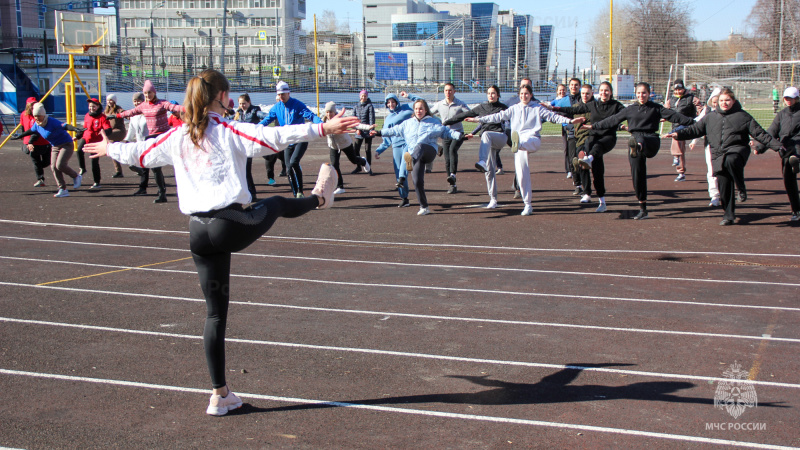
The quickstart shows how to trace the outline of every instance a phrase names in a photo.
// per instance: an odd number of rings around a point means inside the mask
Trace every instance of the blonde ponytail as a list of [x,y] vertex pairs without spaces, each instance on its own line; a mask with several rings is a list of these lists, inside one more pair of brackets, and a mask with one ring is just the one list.
[[230,88],[227,79],[219,72],[212,69],[202,71],[198,76],[191,79],[188,84],[184,101],[185,113],[182,120],[187,124],[187,132],[191,140],[197,148],[202,148],[201,144],[204,138],[205,132],[209,124],[209,117],[208,112],[211,105],[214,100],[220,92],[227,92]]

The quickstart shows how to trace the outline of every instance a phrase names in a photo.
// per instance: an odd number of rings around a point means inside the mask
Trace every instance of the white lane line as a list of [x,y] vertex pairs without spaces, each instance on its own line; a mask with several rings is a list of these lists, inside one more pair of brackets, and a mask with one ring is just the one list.
[[[385,406],[370,405],[355,403],[319,400],[237,392],[238,396],[245,399],[254,399],[284,403],[351,408],[375,411],[451,419],[469,420],[484,422],[587,431],[602,433],[617,434],[698,443],[768,449],[793,449],[790,447],[742,441],[735,441],[697,436],[671,434],[638,430],[569,423],[564,423],[494,416],[476,415]],[[208,395],[209,390],[196,388],[154,384],[121,380],[106,379],[15,370],[0,369],[0,374],[74,382],[78,382],[186,393]]]
[[[257,254],[244,252],[240,252],[235,255],[265,258],[331,262],[349,264],[360,264],[386,266],[415,267],[439,269],[456,269],[486,271],[494,271],[518,273],[532,273],[574,277],[593,277],[633,279],[667,281],[731,284],[761,285],[790,287],[800,287],[800,283],[788,283],[782,282],[717,279],[703,279],[683,277],[671,277],[602,273],[516,268],[435,264],[428,264],[405,262],[355,260],[309,257],[272,255]],[[98,246],[115,247],[139,249],[152,249],[179,252],[188,252],[188,249],[150,247],[135,245],[115,244],[53,240],[0,236],[0,239],[23,240],[64,244]],[[0,258],[17,259],[26,259],[7,256],[0,256]]]
[[[288,309],[293,309],[351,314],[378,315],[385,315],[411,318],[469,322],[490,323],[520,325],[603,331],[610,331],[630,333],[661,334],[665,335],[692,336],[707,338],[737,339],[796,343],[800,343],[800,338],[785,338],[761,335],[740,335],[672,330],[613,327],[545,322],[521,321],[450,316],[442,316],[392,312],[339,309],[252,302],[239,302],[233,301],[230,303],[252,306],[274,307]],[[6,282],[0,282],[1,285],[24,287],[69,290],[84,293],[95,293],[169,299],[198,302],[205,302],[200,299],[188,299],[180,297],[175,297],[108,291],[58,287],[46,285],[41,286]]]
[[[276,240],[293,240],[306,241],[310,244],[329,243],[348,243],[365,245],[412,246],[484,250],[518,251],[537,252],[576,253],[603,253],[662,254],[726,256],[778,257],[791,258],[800,258],[800,254],[783,254],[732,252],[699,251],[662,250],[593,249],[572,249],[488,246],[456,244],[396,242],[317,238],[284,236],[275,236],[265,235],[261,239]],[[165,234],[188,234],[189,231],[161,230],[142,228],[118,227],[108,227],[92,225],[63,224],[59,223],[39,222],[0,219],[0,223],[18,224],[32,226],[46,226],[127,232],[135,232]]]
[[[483,364],[530,367],[561,370],[566,369],[577,369],[586,371],[660,378],[688,380],[707,382],[737,382],[750,383],[757,385],[796,389],[800,389],[800,384],[753,380],[739,380],[722,377],[639,371],[598,367],[590,367],[529,362],[464,357],[373,349],[331,346],[234,338],[226,338],[226,342],[281,347],[382,355],[424,359],[441,360]],[[85,330],[99,331],[192,340],[202,340],[203,336],[109,327],[79,324],[73,324],[35,320],[0,317],[0,322],[13,323],[28,325],[49,326]]]

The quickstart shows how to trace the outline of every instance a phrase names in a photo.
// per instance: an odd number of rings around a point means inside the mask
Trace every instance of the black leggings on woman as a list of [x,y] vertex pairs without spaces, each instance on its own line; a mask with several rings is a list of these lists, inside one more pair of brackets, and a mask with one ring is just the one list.
[[268,231],[279,217],[293,218],[301,216],[318,206],[319,202],[316,196],[298,199],[293,199],[276,196],[259,201],[245,208],[238,204],[210,212],[193,214],[190,219],[190,248],[198,273],[207,308],[207,316],[204,331],[204,343],[206,358],[212,381],[212,385],[215,389],[226,386],[225,371],[225,334],[229,301],[230,265],[232,253],[243,250]]
[[593,183],[596,195],[599,197],[604,197],[606,192],[604,180],[605,169],[603,156],[615,147],[617,139],[615,135],[610,136],[602,136],[598,137],[592,136],[587,137],[584,147],[584,151],[589,155],[593,156],[591,171],[585,170],[581,170],[581,180],[585,193],[591,195],[592,192],[590,184],[593,177]]
[[641,146],[638,151],[637,158],[632,158],[629,151],[628,156],[630,165],[633,184],[637,199],[641,202],[647,201],[647,180],[646,159],[655,157],[659,150],[661,141],[659,135],[652,133],[633,132],[632,135]]
[[340,169],[340,157],[342,152],[347,156],[348,160],[353,164],[357,166],[364,166],[365,159],[357,156],[355,151],[353,145],[348,146],[348,147],[341,149],[341,152],[338,150],[333,148],[329,148],[330,152],[330,160],[331,164],[335,169],[338,175],[338,183],[336,187],[343,188],[343,181],[342,172]]
[[413,153],[418,154],[417,159],[413,159],[412,177],[415,187],[415,189],[421,208],[427,208],[428,204],[424,186],[425,166],[436,158],[437,154],[437,149],[428,144],[418,144],[417,147]]

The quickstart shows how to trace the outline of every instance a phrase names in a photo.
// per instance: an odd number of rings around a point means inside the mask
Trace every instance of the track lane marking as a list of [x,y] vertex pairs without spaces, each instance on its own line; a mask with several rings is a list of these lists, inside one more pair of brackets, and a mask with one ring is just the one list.
[[[587,431],[689,442],[752,448],[775,449],[781,450],[795,448],[776,445],[742,441],[735,441],[697,436],[683,435],[628,429],[569,423],[564,423],[506,417],[468,414],[364,404],[301,398],[237,392],[239,398],[263,400],[284,403],[351,408],[390,413],[394,413],[451,419],[478,421],[484,422]],[[208,395],[209,389],[162,385],[130,381],[86,377],[4,369],[0,369],[0,374],[53,380],[99,384],[185,393]]]
[[[577,369],[588,372],[597,372],[659,378],[676,379],[709,382],[746,382],[750,384],[793,389],[800,389],[800,384],[752,380],[739,380],[721,377],[640,371],[621,369],[590,367],[506,360],[489,359],[409,352],[375,349],[319,345],[237,338],[226,338],[226,342],[289,348],[299,348],[312,350],[333,351],[426,359],[497,365],[543,368],[560,370],[567,369]],[[203,335],[191,335],[143,330],[139,330],[80,324],[72,324],[37,320],[0,317],[0,322],[28,325],[60,327],[65,328],[118,333],[192,340],[203,340]]]
[[37,284],[37,286],[42,286],[84,279],[100,276],[128,271],[145,268],[149,267],[192,259],[192,257],[187,257],[174,260],[160,262],[133,267],[99,273],[66,279],[58,280],[47,282]]
[[[672,277],[637,275],[566,271],[518,268],[472,266],[460,265],[429,264],[387,261],[372,261],[311,257],[276,255],[268,255],[242,252],[238,252],[233,255],[279,259],[289,259],[305,261],[317,261],[356,264],[378,265],[383,266],[389,265],[407,267],[415,267],[441,269],[454,269],[524,273],[533,273],[568,276],[637,279],[650,280],[730,284],[761,285],[792,287],[800,287],[800,283],[789,283],[762,281],[715,279],[704,279],[681,277]],[[0,236],[0,239],[25,240],[44,242],[117,247],[139,249],[151,249],[182,252],[189,252],[187,249],[150,247],[120,244],[105,244],[86,242],[64,241]],[[27,259],[5,256],[0,256],[0,258],[15,259]],[[45,262],[49,260],[40,260]]]
[[[782,254],[704,251],[644,250],[610,249],[570,249],[487,246],[452,244],[435,244],[356,240],[296,237],[288,236],[271,236],[267,235],[260,238],[266,240],[291,240],[302,241],[313,244],[340,243],[344,242],[356,244],[383,245],[392,247],[401,246],[417,247],[422,246],[437,248],[464,248],[498,250],[505,251],[552,252],[559,253],[620,253],[643,254],[670,254],[693,255],[742,256],[800,258],[800,254]],[[37,226],[47,226],[128,232],[138,232],[160,234],[188,234],[188,231],[163,230],[123,227],[108,227],[92,225],[84,225],[38,222],[0,219],[0,223],[4,223]]]

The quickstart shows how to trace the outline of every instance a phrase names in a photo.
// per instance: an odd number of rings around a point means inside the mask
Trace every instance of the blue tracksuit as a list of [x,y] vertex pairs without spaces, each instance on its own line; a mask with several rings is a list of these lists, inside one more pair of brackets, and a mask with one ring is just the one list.
[[[384,137],[382,144],[374,151],[378,156],[391,146],[393,150],[393,162],[396,178],[408,179],[408,172],[405,164],[403,160],[403,155],[406,151],[406,142],[403,136]],[[413,116],[413,110],[409,104],[400,104],[398,96],[393,93],[386,94],[386,101],[393,98],[397,103],[397,107],[388,114],[385,119],[383,125],[384,129],[391,128],[400,124]],[[407,198],[409,191],[407,179],[398,190],[401,198]],[[409,94],[408,99],[415,101],[420,98],[413,94]]]

